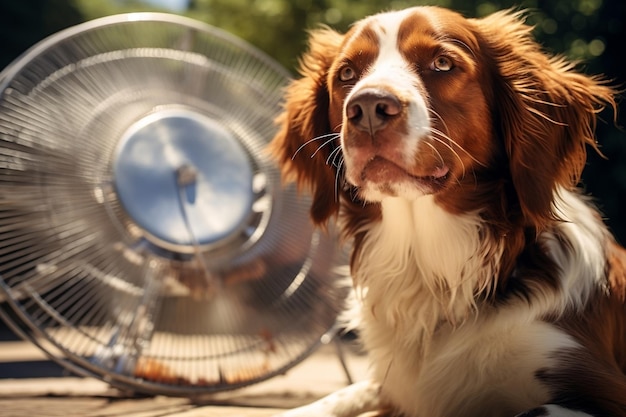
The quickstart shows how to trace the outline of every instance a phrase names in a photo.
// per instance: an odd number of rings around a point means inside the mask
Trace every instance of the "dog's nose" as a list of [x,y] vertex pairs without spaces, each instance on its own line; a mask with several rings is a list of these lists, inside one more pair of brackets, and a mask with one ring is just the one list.
[[386,125],[390,119],[400,114],[402,107],[399,99],[393,94],[386,90],[375,88],[364,88],[353,95],[346,104],[346,114],[348,121],[355,125],[355,127],[363,131],[373,133]]

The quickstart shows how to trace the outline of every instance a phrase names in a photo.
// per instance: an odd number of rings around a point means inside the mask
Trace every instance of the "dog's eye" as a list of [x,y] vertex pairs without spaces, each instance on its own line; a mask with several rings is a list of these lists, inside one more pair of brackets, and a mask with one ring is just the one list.
[[431,70],[437,71],[444,72],[450,71],[454,66],[452,60],[449,58],[445,56],[442,55],[435,58],[431,65]]
[[344,82],[350,81],[354,79],[356,77],[356,73],[352,67],[349,66],[345,66],[340,70],[339,75],[339,79]]

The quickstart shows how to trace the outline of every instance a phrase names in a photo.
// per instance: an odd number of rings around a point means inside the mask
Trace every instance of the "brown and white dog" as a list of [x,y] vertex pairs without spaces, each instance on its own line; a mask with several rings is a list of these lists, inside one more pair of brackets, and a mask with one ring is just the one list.
[[614,240],[594,206],[576,189],[586,158],[586,144],[595,149],[594,130],[598,113],[607,105],[615,110],[614,90],[603,80],[576,72],[572,64],[542,52],[519,12],[503,11],[481,19],[468,19],[450,10],[434,7],[420,7],[378,14],[357,22],[345,35],[325,28],[311,33],[309,50],[301,60],[301,77],[288,86],[280,129],[271,146],[287,177],[313,190],[312,220],[321,225],[336,215],[344,236],[352,242],[351,272],[360,304],[360,333],[373,365],[371,379],[349,387],[315,403],[286,413],[290,416],[352,416],[368,411],[383,411],[408,417],[519,416],[626,416],[626,253]]

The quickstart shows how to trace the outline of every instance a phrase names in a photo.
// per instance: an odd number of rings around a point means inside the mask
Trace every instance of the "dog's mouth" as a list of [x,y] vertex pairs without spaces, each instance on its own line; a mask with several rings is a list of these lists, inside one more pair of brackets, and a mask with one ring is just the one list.
[[448,180],[450,170],[446,165],[438,166],[417,175],[408,171],[394,162],[380,156],[376,156],[366,163],[361,172],[360,178],[363,183],[369,183],[374,184],[383,189],[393,189],[399,186],[412,186],[425,193],[432,193],[442,188]]

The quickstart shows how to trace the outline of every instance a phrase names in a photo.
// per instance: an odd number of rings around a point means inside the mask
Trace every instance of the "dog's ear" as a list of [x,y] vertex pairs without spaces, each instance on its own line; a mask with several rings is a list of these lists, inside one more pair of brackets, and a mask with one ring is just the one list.
[[532,37],[532,27],[525,25],[522,12],[502,11],[475,21],[482,43],[484,58],[490,63],[494,106],[492,110],[497,132],[502,139],[504,150],[508,158],[512,183],[518,198],[522,214],[527,225],[541,229],[551,220],[559,217],[552,203],[559,188],[570,189],[577,186],[586,161],[586,144],[598,151],[594,135],[597,115],[607,104],[616,110],[614,91],[602,78],[585,75],[576,71],[573,64],[560,57],[547,55]]
[[336,183],[336,169],[331,162],[332,157],[331,152],[336,149],[338,134],[334,140],[329,120],[329,93],[327,85],[327,77],[329,69],[340,47],[344,36],[328,28],[324,28],[310,32],[309,48],[300,61],[300,79],[295,80],[286,88],[284,108],[277,120],[281,128],[270,145],[270,150],[280,164],[284,180],[289,181],[296,181],[299,187],[307,187],[313,192],[313,201],[311,209],[311,217],[315,223],[322,224],[330,217],[337,213],[339,206],[339,195],[341,185]]

